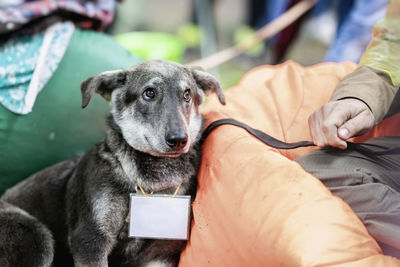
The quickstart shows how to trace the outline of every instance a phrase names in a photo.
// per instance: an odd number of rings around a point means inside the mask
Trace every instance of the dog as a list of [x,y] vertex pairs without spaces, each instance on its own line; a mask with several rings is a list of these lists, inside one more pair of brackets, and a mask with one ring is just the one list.
[[185,241],[135,238],[128,237],[125,227],[125,220],[129,212],[129,194],[138,192],[138,186],[146,192],[156,192],[164,194],[171,194],[178,189],[177,194],[194,196],[196,191],[196,175],[200,164],[201,146],[199,141],[204,127],[204,120],[200,112],[200,108],[206,96],[212,91],[216,93],[220,102],[225,105],[225,101],[220,84],[213,76],[202,70],[188,67],[170,61],[154,60],[140,63],[126,70],[116,70],[103,72],[86,80],[81,84],[82,108],[86,108],[95,92],[110,102],[111,110],[107,118],[108,126],[107,135],[104,141],[97,144],[83,154],[50,167],[31,176],[5,192],[0,201],[0,266],[147,266],[153,264],[160,266],[176,266],[181,252],[185,245]]

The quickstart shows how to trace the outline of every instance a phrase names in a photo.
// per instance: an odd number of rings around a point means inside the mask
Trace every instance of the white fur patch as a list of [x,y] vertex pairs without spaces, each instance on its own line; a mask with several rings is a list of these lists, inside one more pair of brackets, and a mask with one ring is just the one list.
[[187,82],[188,81],[182,80],[179,82],[179,87],[184,90],[186,89],[190,89],[190,87]]
[[191,144],[197,141],[200,137],[200,133],[202,125],[202,118],[200,114],[194,109],[193,109],[190,115],[190,124],[188,128],[189,132],[190,140]]
[[132,159],[128,156],[122,153],[117,153],[117,157],[121,164],[123,170],[127,176],[131,179],[133,179],[137,171],[135,167],[135,164],[133,164]]
[[152,261],[144,265],[146,267],[167,267],[172,266],[171,263],[169,263],[164,261],[154,260],[156,261]]
[[118,73],[124,71],[122,70],[108,70],[110,71],[105,71],[99,74],[99,75],[110,76],[116,75]]
[[125,140],[129,145],[135,149],[143,152],[150,153],[153,149],[146,139],[146,136],[152,136],[147,127],[143,127],[142,123],[138,123],[134,118],[134,116],[129,108],[123,111],[121,118],[117,122],[121,129]]
[[[107,193],[106,192],[102,192],[101,195],[99,195],[93,198],[92,202],[93,212],[96,219],[94,220],[102,224],[106,219],[107,214],[109,211],[109,203],[110,199]],[[102,225],[100,225],[100,228],[102,228]]]

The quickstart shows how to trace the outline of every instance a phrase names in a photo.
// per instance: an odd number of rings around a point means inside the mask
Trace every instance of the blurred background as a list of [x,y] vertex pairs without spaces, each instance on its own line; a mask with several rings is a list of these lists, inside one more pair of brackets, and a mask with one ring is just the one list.
[[[259,0],[125,0],[118,3],[113,24],[109,28],[107,32],[114,36],[125,47],[145,58],[164,58],[179,61],[184,64],[242,42],[263,26],[279,16],[292,6],[301,1],[293,0],[267,1]],[[293,60],[303,65],[310,65],[325,61],[352,61],[357,63],[371,37],[373,25],[383,17],[388,0],[319,0],[314,7],[294,23],[279,34],[255,47],[247,52],[209,71],[218,77],[224,88],[234,85],[242,76],[246,72],[256,66],[266,64],[277,64],[286,60]]]
[[326,61],[336,62],[349,61],[357,63],[371,38],[373,25],[382,18],[389,0],[78,0],[0,0],[0,177],[0,194],[6,189],[38,170],[84,151],[103,138],[106,131],[104,116],[109,113],[109,105],[99,97],[93,97],[89,106],[82,111],[80,83],[89,77],[104,71],[129,67],[143,59],[167,59],[186,64],[238,44],[246,43],[255,32],[294,7],[315,4],[304,15],[276,35],[233,59],[207,70],[216,76],[224,88],[234,85],[250,70],[257,66],[268,64],[274,65],[290,59],[306,66]]

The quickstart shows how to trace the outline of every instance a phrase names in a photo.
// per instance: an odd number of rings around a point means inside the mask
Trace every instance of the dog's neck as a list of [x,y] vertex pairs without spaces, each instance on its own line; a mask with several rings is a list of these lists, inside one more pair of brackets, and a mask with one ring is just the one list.
[[[108,118],[109,129],[107,134],[106,143],[116,159],[120,163],[121,169],[128,179],[133,182],[135,186],[140,185],[147,193],[162,191],[166,193],[172,193],[180,185],[179,193],[185,193],[189,186],[187,183],[191,177],[190,173],[196,173],[200,162],[200,144],[195,144],[187,154],[174,158],[170,158],[156,157],[151,155],[134,149],[126,142],[118,125],[114,122],[112,118]],[[181,170],[182,167],[187,169],[187,175],[183,175],[175,170]]]

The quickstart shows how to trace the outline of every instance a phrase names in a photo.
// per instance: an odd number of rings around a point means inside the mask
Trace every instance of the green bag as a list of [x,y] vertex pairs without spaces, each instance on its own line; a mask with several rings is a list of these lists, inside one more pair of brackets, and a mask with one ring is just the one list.
[[0,105],[0,194],[13,185],[32,174],[50,165],[70,158],[77,154],[86,150],[96,143],[104,139],[106,126],[105,117],[109,111],[109,105],[100,97],[94,96],[87,109],[81,109],[80,83],[88,77],[103,71],[130,67],[142,60],[133,55],[119,45],[111,36],[91,31],[84,31],[76,29],[72,37],[69,46],[55,73],[38,96],[32,112],[26,115],[18,115],[11,112]]

